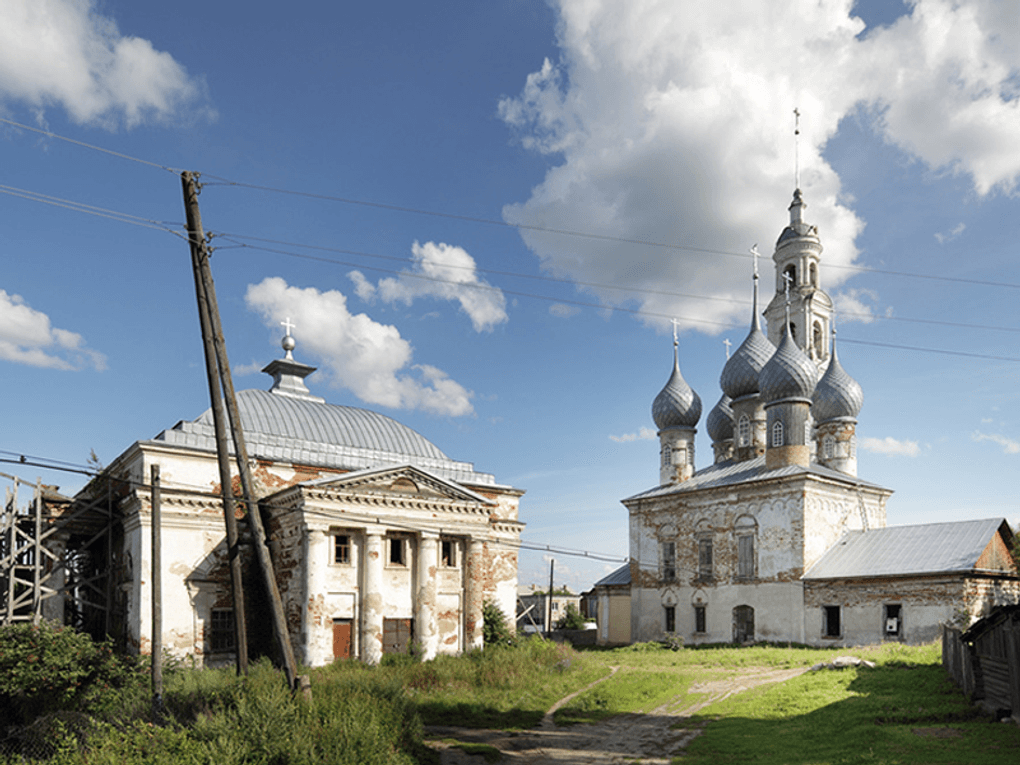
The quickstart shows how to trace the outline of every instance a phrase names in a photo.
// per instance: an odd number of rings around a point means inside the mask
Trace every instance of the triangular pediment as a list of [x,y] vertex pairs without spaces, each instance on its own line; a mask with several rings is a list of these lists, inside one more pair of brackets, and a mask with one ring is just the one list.
[[420,500],[469,502],[473,503],[492,504],[491,500],[454,482],[412,465],[400,465],[358,471],[302,484],[326,492],[334,491],[347,493],[382,494]]

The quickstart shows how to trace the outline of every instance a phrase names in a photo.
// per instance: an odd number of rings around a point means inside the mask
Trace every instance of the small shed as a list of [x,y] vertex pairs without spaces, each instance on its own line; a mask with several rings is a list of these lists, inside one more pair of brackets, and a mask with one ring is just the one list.
[[973,699],[990,712],[1000,717],[1010,716],[1020,724],[1020,604],[996,607],[988,616],[975,622],[961,637],[962,642],[969,647],[974,681]]
[[598,645],[625,645],[631,643],[631,600],[630,589],[631,581],[629,563],[622,566],[594,584],[597,602],[597,620],[598,626],[597,641]]

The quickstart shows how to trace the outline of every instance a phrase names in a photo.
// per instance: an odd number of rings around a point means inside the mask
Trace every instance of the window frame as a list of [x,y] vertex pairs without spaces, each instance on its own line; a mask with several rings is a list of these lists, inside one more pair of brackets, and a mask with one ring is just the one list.
[[702,581],[711,581],[714,577],[714,541],[712,535],[704,535],[698,537],[696,541],[697,546],[698,574],[698,579]]
[[664,617],[665,627],[664,631],[667,633],[676,633],[676,617],[675,606],[669,605],[664,605]]
[[457,569],[459,563],[458,546],[456,540],[452,539],[440,539],[439,551],[440,553],[440,564],[442,568]]
[[[736,578],[743,580],[753,579],[756,573],[755,556],[756,548],[754,531],[752,529],[739,531],[736,537],[737,545],[737,561]],[[750,550],[743,549],[748,545]]]
[[234,610],[230,608],[211,608],[209,617],[207,637],[209,649],[209,653],[226,653],[236,650],[236,636],[234,622]]
[[[406,537],[394,535],[392,536],[387,536],[388,548],[386,562],[386,567],[393,567],[406,568],[408,565],[408,541]],[[399,555],[395,555],[395,551],[399,551]]]
[[664,582],[673,582],[677,580],[676,571],[676,541],[663,541],[660,543],[661,577]]
[[[903,607],[902,603],[887,603],[883,605],[883,616],[882,629],[883,639],[888,639],[901,640],[904,634],[903,623]],[[897,624],[895,631],[889,631],[889,621],[895,619]]]
[[751,424],[750,417],[746,414],[741,414],[738,420],[738,446],[745,447],[751,445]]
[[[828,639],[840,639],[843,635],[843,630],[842,607],[838,605],[822,605],[822,637]],[[833,623],[834,618],[836,628],[835,633],[832,629]]]
[[705,605],[700,604],[694,606],[694,634],[707,634],[707,609]]
[[338,532],[333,534],[333,557],[332,562],[334,565],[349,566],[353,564],[353,536],[348,532]]
[[777,420],[773,423],[771,435],[771,445],[773,448],[777,447],[781,447],[785,445],[784,440],[785,436],[784,427],[782,421]]

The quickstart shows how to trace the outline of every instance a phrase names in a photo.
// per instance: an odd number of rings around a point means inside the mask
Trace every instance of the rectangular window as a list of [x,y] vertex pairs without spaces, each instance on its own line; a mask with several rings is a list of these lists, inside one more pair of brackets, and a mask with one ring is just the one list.
[[661,546],[662,560],[662,577],[664,581],[674,581],[676,578],[676,555],[675,542],[663,542]]
[[389,540],[389,564],[394,565],[402,566],[406,565],[405,544],[405,539],[398,537],[391,537]]
[[675,606],[664,606],[665,618],[665,631],[668,633],[674,633],[676,628],[675,617]]
[[888,604],[884,606],[884,635],[888,638],[899,638],[902,634],[902,606],[898,604]]
[[710,538],[703,538],[698,540],[698,560],[699,562],[698,575],[700,579],[707,580],[712,579],[713,575],[713,540]]
[[441,563],[443,567],[455,568],[457,566],[456,555],[456,543],[452,540],[441,540]]
[[334,536],[334,563],[347,565],[351,563],[351,537],[347,534],[338,534]]
[[695,616],[695,633],[704,633],[707,631],[706,626],[706,607],[702,605],[694,606]]
[[234,650],[235,644],[233,609],[213,609],[210,615],[209,632],[209,644],[210,652],[222,652]]
[[743,535],[738,537],[738,562],[737,573],[738,577],[746,579],[754,577],[754,537],[751,535]]
[[841,610],[839,606],[823,606],[823,637],[837,638],[841,636]]

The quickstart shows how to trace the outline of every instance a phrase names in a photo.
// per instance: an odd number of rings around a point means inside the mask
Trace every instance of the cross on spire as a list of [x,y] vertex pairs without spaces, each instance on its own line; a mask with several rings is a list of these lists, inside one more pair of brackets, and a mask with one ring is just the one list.
[[678,327],[679,321],[675,318],[671,319],[673,331],[673,338],[674,348],[678,347]]
[[799,134],[800,136],[799,125],[800,113],[798,108],[795,107],[793,111],[795,118],[795,128],[794,132],[795,142],[795,188],[800,189],[799,162]]
[[730,347],[732,344],[730,340],[727,338],[722,341],[726,349],[726,358],[729,359],[730,357]]
[[290,336],[292,329],[296,328],[296,325],[291,322],[289,317],[287,317],[284,322],[280,322],[281,325],[285,327],[286,335]]
[[758,264],[758,259],[760,256],[757,246],[756,242],[750,249],[751,254],[753,255],[753,259],[754,269],[753,271],[754,279],[759,279]]

